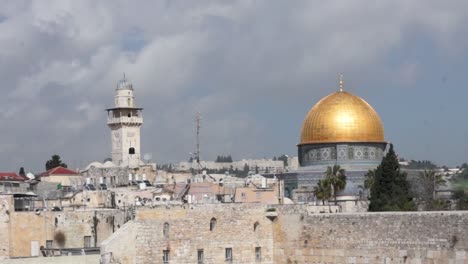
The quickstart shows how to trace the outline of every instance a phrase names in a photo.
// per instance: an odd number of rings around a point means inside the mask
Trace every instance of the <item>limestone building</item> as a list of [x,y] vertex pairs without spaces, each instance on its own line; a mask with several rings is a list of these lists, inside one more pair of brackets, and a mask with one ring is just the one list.
[[285,196],[289,197],[298,202],[312,202],[317,201],[312,190],[319,180],[324,178],[324,174],[328,166],[338,165],[346,171],[346,188],[339,193],[339,199],[344,207],[344,211],[366,210],[367,206],[363,203],[361,209],[354,207],[366,197],[363,187],[365,175],[368,171],[377,167],[386,153],[388,144],[385,140],[383,124],[377,112],[363,99],[349,92],[343,90],[343,83],[340,79],[340,89],[317,102],[307,114],[303,123],[300,142],[298,146],[298,153],[299,167],[296,171],[285,176]]

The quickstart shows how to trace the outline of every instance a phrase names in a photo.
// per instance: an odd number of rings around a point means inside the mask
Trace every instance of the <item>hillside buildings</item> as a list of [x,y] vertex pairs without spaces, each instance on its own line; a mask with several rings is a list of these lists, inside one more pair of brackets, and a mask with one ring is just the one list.
[[285,167],[284,162],[280,160],[266,159],[243,159],[238,161],[228,162],[202,161],[201,159],[198,164],[195,160],[192,162],[180,162],[175,166],[175,170],[179,171],[202,170],[212,170],[216,171],[225,170],[234,170],[243,171],[246,167],[252,173],[279,173],[285,171]]

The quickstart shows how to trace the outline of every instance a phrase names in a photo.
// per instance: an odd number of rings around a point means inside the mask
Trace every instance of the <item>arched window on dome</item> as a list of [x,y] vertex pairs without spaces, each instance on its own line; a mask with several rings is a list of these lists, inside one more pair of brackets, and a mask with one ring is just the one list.
[[166,239],[169,235],[169,223],[165,222],[163,226],[163,235]]
[[215,219],[217,218],[211,218],[210,223],[210,231],[213,231],[216,225],[217,220]]

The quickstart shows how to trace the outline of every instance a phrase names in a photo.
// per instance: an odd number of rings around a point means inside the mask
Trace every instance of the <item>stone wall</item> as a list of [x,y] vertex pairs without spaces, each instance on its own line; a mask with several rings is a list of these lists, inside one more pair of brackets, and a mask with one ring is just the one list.
[[[468,263],[468,212],[435,212],[328,214],[317,213],[305,205],[288,205],[269,207],[259,204],[207,204],[201,205],[162,207],[139,210],[135,220],[126,224],[125,229],[120,230],[104,243],[101,249],[103,263],[162,263],[163,250],[169,250],[169,263],[196,263],[198,250],[204,250],[204,263],[225,263],[225,248],[233,248],[233,263],[429,263]],[[261,247],[261,261],[256,260],[255,247]],[[214,230],[210,231],[210,221],[213,217],[217,220]],[[165,222],[170,226],[166,236],[163,231]],[[254,223],[260,224],[254,232]]]
[[10,223],[9,219],[9,215],[12,210],[14,210],[13,205],[13,195],[0,195],[0,260],[8,259],[9,255],[10,240],[9,223]]
[[136,251],[135,243],[137,234],[136,233],[136,228],[141,225],[135,221],[131,221],[123,225],[118,231],[113,234],[107,239],[101,243],[101,250],[102,254],[101,258],[104,263],[116,263],[116,259],[121,264],[126,264],[135,263]]
[[[124,224],[124,213],[119,210],[92,210],[70,211],[49,211],[27,212],[15,212],[12,203],[12,197],[4,196],[0,196],[0,203],[4,202],[5,206],[0,205],[0,258],[30,257],[32,244],[36,247],[46,246],[46,240],[52,240],[52,248],[80,248],[84,247],[84,236],[90,236],[91,247],[99,246],[102,241],[106,239],[120,227]],[[60,243],[57,234],[63,234],[64,241]]]
[[468,263],[468,212],[422,212],[400,213],[379,213],[306,215],[295,212],[289,213],[284,209],[273,225],[273,229],[275,244],[275,263],[282,263]]
[[[110,263],[109,254],[116,263],[162,263],[163,257],[163,250],[169,250],[169,263],[197,263],[198,251],[203,249],[204,263],[226,263],[225,252],[226,248],[232,248],[233,263],[256,263],[255,247],[261,247],[261,263],[273,263],[273,243],[270,220],[264,216],[265,209],[264,205],[231,205],[211,205],[179,206],[168,209],[164,207],[155,209],[138,210],[136,219],[127,227],[133,231],[135,239],[128,239],[128,232],[122,229],[107,241],[104,242],[101,251],[104,263]],[[122,247],[135,247],[134,256],[118,250]],[[165,222],[169,225],[169,230],[166,236],[163,231]],[[210,231],[210,222],[212,218],[216,220],[214,228]]]

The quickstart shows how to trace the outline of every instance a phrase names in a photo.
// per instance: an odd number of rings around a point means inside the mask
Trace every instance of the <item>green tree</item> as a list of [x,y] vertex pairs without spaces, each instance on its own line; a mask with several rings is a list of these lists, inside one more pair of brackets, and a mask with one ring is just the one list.
[[284,154],[280,156],[276,159],[279,160],[283,161],[285,167],[289,166],[288,165],[288,156]]
[[454,192],[453,197],[456,201],[456,209],[459,210],[468,210],[468,194],[462,189],[458,189]]
[[374,184],[372,185],[370,198],[369,211],[407,211],[416,210],[409,191],[409,184],[406,178],[406,173],[400,171],[400,169],[397,156],[393,148],[392,144],[389,150],[379,166],[377,168],[375,172]]
[[249,175],[248,174],[250,170],[250,166],[249,168],[248,164],[245,163],[244,166],[243,172],[245,175]]
[[215,161],[215,162],[220,163],[232,163],[233,161],[232,156],[230,155],[226,156],[220,155],[218,155]]
[[20,167],[19,174],[19,175],[24,177],[25,175],[26,177],[25,171],[23,167]]
[[365,176],[364,184],[363,185],[359,185],[358,188],[360,189],[359,194],[360,198],[363,199],[363,196],[365,192],[368,200],[370,196],[370,191],[374,183],[375,179],[375,174],[376,170],[374,168],[373,170],[369,170],[364,176]]
[[316,186],[314,186],[314,194],[317,199],[322,201],[323,206],[325,201],[326,200],[328,201],[331,197],[332,195],[330,182],[329,184],[326,179],[323,179],[318,181]]
[[364,187],[367,190],[371,190],[373,185],[374,185],[376,169],[372,169],[374,170],[370,170],[365,174]]
[[46,161],[45,167],[47,171],[48,170],[49,170],[60,166],[66,168],[67,168],[67,164],[63,162],[62,161],[59,155],[56,154],[52,156],[50,160]]
[[335,204],[337,204],[337,193],[344,189],[346,186],[346,179],[345,170],[343,169],[338,165],[334,165],[333,167],[328,166],[326,171],[325,174],[325,179],[326,179],[325,183],[330,185],[330,190],[331,188],[333,199],[334,197]]
[[443,179],[442,174],[433,169],[429,169],[422,172],[420,172],[420,176],[418,179],[419,183],[422,188],[421,199],[424,201],[426,210],[432,210],[439,209],[440,202],[437,201],[436,194],[436,190],[440,187],[446,185],[446,181]]
[[428,160],[411,160],[407,166],[405,166],[406,168],[411,169],[436,169],[437,167],[437,165],[432,162]]
[[461,172],[457,174],[456,179],[456,181],[459,181],[468,180],[468,168],[465,168],[462,164],[461,171]]

